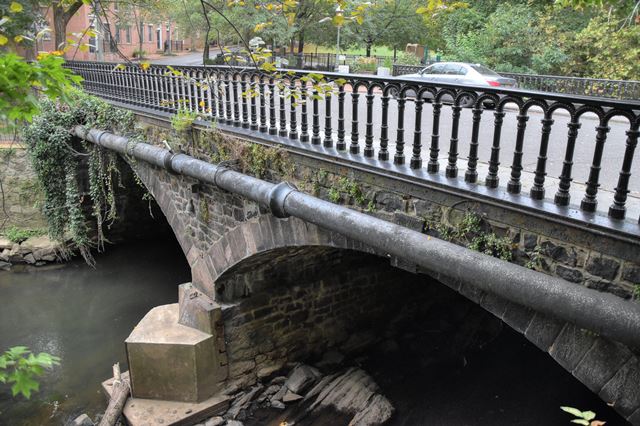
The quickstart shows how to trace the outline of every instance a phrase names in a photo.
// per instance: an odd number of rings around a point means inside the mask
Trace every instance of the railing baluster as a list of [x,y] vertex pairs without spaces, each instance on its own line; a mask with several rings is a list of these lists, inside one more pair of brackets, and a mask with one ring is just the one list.
[[312,93],[313,104],[312,125],[312,134],[311,143],[316,145],[321,143],[320,133],[319,114],[319,106],[318,99],[319,95],[317,90],[314,89]]
[[285,86],[283,82],[278,85],[279,110],[279,130],[278,135],[282,137],[287,136],[286,111],[286,105]]
[[507,190],[509,193],[518,194],[521,192],[521,180],[522,162],[524,138],[527,122],[529,119],[528,115],[522,113],[522,109],[521,108],[517,118],[517,131],[516,142],[513,157],[510,180],[507,184]]
[[345,125],[344,110],[345,96],[344,85],[340,85],[338,95],[338,119],[337,144],[336,146],[337,150],[342,151],[346,150],[345,133]]
[[452,126],[450,144],[448,156],[448,162],[445,171],[445,176],[448,178],[454,178],[458,176],[458,169],[457,165],[458,153],[458,135],[459,123],[462,107],[455,103],[452,107]]
[[269,127],[268,131],[270,135],[277,135],[276,119],[275,96],[276,98],[275,87],[275,82],[272,76],[269,81],[269,89],[270,93],[269,96]]
[[551,128],[554,122],[550,115],[548,117],[545,112],[545,118],[541,119],[542,124],[540,148],[535,172],[534,184],[530,191],[531,198],[538,200],[543,199],[545,194],[544,184],[546,175],[546,168],[548,145]]
[[394,157],[394,164],[399,165],[403,165],[405,161],[404,150],[404,113],[406,100],[404,97],[404,93],[400,93],[399,97],[397,98],[398,112],[397,128],[396,139],[396,149]]
[[381,120],[380,141],[380,149],[378,155],[378,159],[381,161],[389,161],[388,142],[388,116],[389,102],[390,98],[388,94],[387,90],[384,90],[381,99],[381,104],[382,116]]
[[294,140],[298,138],[297,119],[297,110],[296,112],[297,104],[297,100],[294,94],[296,90],[296,84],[295,79],[291,78],[289,87],[290,91],[290,125],[289,138]]
[[619,174],[618,182],[615,189],[614,201],[609,209],[609,216],[615,219],[624,219],[626,213],[626,209],[625,205],[629,191],[628,187],[631,174],[631,168],[635,151],[640,133],[638,130],[638,122],[630,127],[626,132],[627,137],[626,142],[625,153],[621,170]]
[[258,124],[257,111],[257,99],[259,91],[259,83],[256,82],[255,77],[251,76],[249,79],[249,84],[248,89],[250,94],[251,102],[251,119],[250,130],[258,130],[259,126]]
[[233,124],[232,112],[231,95],[232,89],[231,80],[231,76],[228,72],[225,76],[225,90],[226,112],[226,124]]
[[215,94],[214,90],[213,81],[211,78],[211,74],[208,70],[205,74],[206,76],[206,90],[205,90],[209,112],[209,113],[214,121],[217,115],[216,106],[216,101],[214,96]]
[[325,94],[325,117],[324,134],[323,147],[333,147],[332,128],[332,121],[331,123],[332,116],[331,111],[332,101],[332,97],[330,92]]
[[421,153],[421,142],[422,134],[421,136],[422,114],[423,105],[424,101],[420,98],[416,98],[415,102],[415,118],[414,135],[413,142],[412,157],[410,161],[410,167],[413,169],[417,169],[422,166]]
[[570,198],[569,190],[572,179],[572,174],[573,158],[576,140],[578,135],[578,131],[582,125],[579,122],[579,117],[572,114],[571,120],[567,125],[568,129],[568,137],[564,160],[561,175],[559,178],[559,187],[554,198],[554,203],[560,206],[566,206],[569,204]]
[[468,161],[467,165],[467,169],[465,173],[465,182],[472,183],[476,183],[478,176],[477,169],[479,140],[479,131],[482,113],[483,113],[482,102],[476,102],[472,110],[472,134],[470,144]]
[[352,115],[351,132],[351,136],[350,153],[355,154],[359,154],[359,147],[358,114],[358,107],[359,95],[357,86],[352,86],[353,89],[351,94],[352,98]]
[[300,142],[309,142],[308,126],[307,95],[307,91],[306,82],[301,82],[301,127]]
[[248,104],[248,100],[249,94],[247,90],[246,76],[242,75],[240,84],[241,88],[242,106],[242,120],[241,124],[242,128],[246,129],[250,127],[249,118]]
[[439,164],[438,160],[439,150],[439,124],[441,112],[442,104],[439,97],[435,97],[433,105],[433,119],[431,141],[429,152],[430,152],[429,160],[427,166],[427,171],[430,173],[437,173],[439,170]]
[[225,123],[225,114],[224,105],[225,87],[222,73],[218,72],[216,75],[216,89],[218,105],[218,116],[221,123]]
[[260,101],[260,120],[259,131],[265,134],[268,130],[267,124],[266,101],[265,97],[266,95],[266,87],[267,83],[260,76],[259,79]]
[[233,125],[239,128],[242,124],[240,120],[240,104],[238,96],[238,88],[237,75],[233,73],[232,78],[233,98],[234,114]]
[[499,106],[494,113],[494,134],[489,163],[489,170],[485,182],[486,186],[490,188],[497,188],[499,183],[498,170],[500,162],[499,161],[500,144],[502,124],[505,113],[500,106]]
[[607,135],[610,129],[601,118],[600,124],[596,128],[596,143],[593,160],[586,186],[587,186],[584,197],[581,203],[581,209],[588,212],[595,212],[597,205],[597,200],[596,198],[599,185],[599,175],[601,168],[601,162]]
[[373,105],[374,99],[373,88],[369,88],[366,95],[366,105],[367,117],[366,122],[365,141],[364,156],[370,158],[374,156],[373,139]]

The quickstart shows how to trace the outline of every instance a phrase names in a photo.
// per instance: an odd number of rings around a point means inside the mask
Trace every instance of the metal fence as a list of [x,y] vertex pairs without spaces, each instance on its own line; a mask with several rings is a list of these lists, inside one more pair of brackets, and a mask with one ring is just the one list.
[[[640,81],[611,80],[590,78],[538,75],[500,72],[501,76],[512,78],[516,80],[519,88],[530,90],[534,90],[546,92],[590,96],[602,97],[619,99],[640,100]],[[414,66],[394,64],[393,69],[393,76],[399,76],[419,72],[425,66]]]
[[[68,62],[67,66],[84,78],[84,87],[90,93],[137,108],[144,108],[169,113],[185,108],[251,137],[263,137],[313,150],[319,145],[325,153],[348,153],[350,161],[360,161],[378,166],[386,173],[409,174],[415,178],[437,176],[437,184],[474,192],[506,202],[511,202],[520,206],[565,215],[592,222],[598,203],[601,170],[614,168],[618,183],[607,187],[616,193],[608,211],[609,219],[619,222],[625,215],[635,149],[640,133],[640,102],[486,87],[475,87],[378,77],[325,73],[327,81],[346,79],[346,85],[335,84],[333,96],[319,97],[300,72],[290,72],[279,80],[254,69],[174,66],[174,73],[161,66],[152,66],[146,71],[132,64],[114,72],[112,65],[94,62]],[[528,196],[522,196],[523,150],[528,121],[534,114],[533,109],[541,110],[541,128],[533,127],[539,136],[533,181]],[[550,137],[555,119],[565,113],[567,124],[553,144],[563,147],[562,169],[552,201],[538,203],[545,198]],[[611,121],[620,118],[626,121],[626,143],[616,155],[619,161],[602,161]],[[509,138],[514,150],[508,153],[510,169],[506,186],[500,187],[499,167],[504,117],[517,132]],[[595,135],[585,133],[588,140],[580,142],[579,153],[590,152],[590,163],[574,162],[574,153],[581,126],[587,121],[586,114],[595,114]],[[459,130],[463,104],[473,108],[465,113],[469,118],[470,136],[466,161],[461,161]],[[587,177],[578,207],[570,208],[572,182],[576,172]],[[448,111],[451,115],[450,138],[445,142],[440,123]],[[423,127],[423,106],[430,102],[431,120],[430,136]],[[488,169],[478,167],[480,153],[488,158]],[[486,126],[492,126],[492,130],[480,132],[483,117]],[[446,160],[439,157],[440,149],[448,149]],[[453,101],[452,108],[443,108],[443,101]],[[507,104],[516,111],[507,115]],[[633,230],[638,235],[640,228],[635,223]],[[253,96],[242,96],[250,90]]]

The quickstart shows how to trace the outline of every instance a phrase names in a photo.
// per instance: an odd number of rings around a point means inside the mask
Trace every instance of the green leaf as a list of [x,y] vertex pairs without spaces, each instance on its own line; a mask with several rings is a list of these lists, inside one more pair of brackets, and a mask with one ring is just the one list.
[[28,399],[30,398],[32,391],[39,391],[39,383],[33,379],[31,374],[26,371],[17,371],[9,377],[9,381],[14,383],[11,388],[13,397],[14,396],[21,394]]
[[584,411],[581,416],[583,419],[588,420],[592,420],[596,417],[596,413],[591,411]]
[[582,418],[582,412],[579,410],[575,408],[566,406],[562,406],[559,408],[564,411],[575,416],[576,417]]
[[23,5],[19,3],[14,1],[10,3],[10,8],[9,8],[12,13],[19,13],[23,11]]
[[579,425],[589,426],[590,422],[588,420],[580,419],[574,419],[570,421],[572,422],[570,423],[581,424]]

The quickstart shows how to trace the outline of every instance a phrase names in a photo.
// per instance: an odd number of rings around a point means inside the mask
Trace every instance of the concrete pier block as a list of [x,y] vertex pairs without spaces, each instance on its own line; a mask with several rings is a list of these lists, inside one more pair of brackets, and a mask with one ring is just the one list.
[[179,308],[177,303],[157,307],[148,312],[125,341],[130,371],[133,397],[139,398],[194,402],[202,401],[210,397],[220,390],[220,383],[226,376],[226,370],[220,367],[218,352],[215,347],[216,341],[215,336],[179,323]]

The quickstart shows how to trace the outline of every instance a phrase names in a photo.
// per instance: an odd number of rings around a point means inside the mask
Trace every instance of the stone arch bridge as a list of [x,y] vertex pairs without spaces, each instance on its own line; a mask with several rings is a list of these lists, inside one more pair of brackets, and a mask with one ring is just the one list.
[[[76,128],[76,135],[135,159],[135,170],[158,203],[178,239],[192,270],[192,282],[180,286],[178,305],[154,308],[126,340],[134,397],[200,401],[225,388],[250,384],[293,362],[313,356],[329,347],[357,347],[365,344],[352,337],[358,330],[371,329],[406,308],[408,294],[416,306],[456,308],[447,286],[525,336],[633,424],[640,424],[640,305],[634,300],[640,292],[640,226],[637,222],[637,200],[629,196],[640,114],[640,103],[503,89],[471,88],[351,75],[334,96],[319,101],[298,73],[289,74],[280,84],[255,73],[219,68],[178,67],[175,74],[154,66],[147,72],[130,66],[120,73],[103,64],[73,63],[69,66],[85,77],[85,89],[123,107],[132,108],[147,127],[147,145],[95,130]],[[218,132],[212,137],[207,120],[195,125],[188,153],[176,154],[159,147],[178,99],[215,124]],[[530,133],[526,122],[538,112],[541,116],[530,182],[524,172]],[[503,127],[509,116],[515,121],[511,168],[500,167]],[[446,170],[439,172],[443,113],[451,110]],[[477,247],[510,261],[500,260],[462,246],[468,228],[483,242]],[[574,182],[582,151],[589,151],[584,186]],[[482,139],[487,100],[495,103],[489,137]],[[622,140],[619,162],[608,168],[605,151]],[[553,155],[563,159],[557,181],[547,177]],[[469,155],[464,162],[458,153],[465,127],[469,130]],[[428,149],[422,125],[424,107],[432,112]],[[302,92],[300,105],[286,100],[285,90]],[[480,143],[490,148],[486,165],[480,161]],[[552,124],[565,120],[567,129],[560,138]],[[595,132],[579,130],[590,115]],[[256,97],[237,96],[254,84]],[[462,99],[475,101],[470,111],[462,109]],[[410,153],[405,153],[405,132],[411,135]],[[473,211],[482,221],[471,223],[467,211]],[[343,76],[327,75],[336,82]],[[442,105],[450,97],[452,107]],[[484,185],[477,182],[486,173]]]

